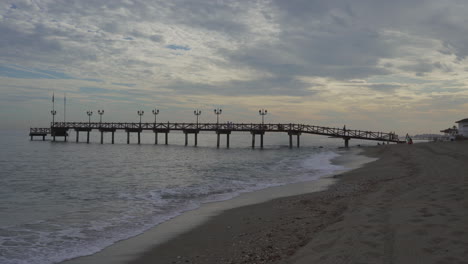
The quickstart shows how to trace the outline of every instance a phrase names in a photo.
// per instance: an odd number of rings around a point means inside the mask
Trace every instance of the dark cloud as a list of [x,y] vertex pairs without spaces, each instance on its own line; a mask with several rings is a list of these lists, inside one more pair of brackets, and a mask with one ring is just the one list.
[[159,43],[159,42],[163,42],[164,39],[163,36],[159,35],[153,35],[148,38],[151,40],[151,41]]
[[125,96],[143,96],[147,95],[147,91],[135,89],[127,90],[122,90],[112,89],[97,87],[80,87],[78,91],[78,93],[87,94],[93,94],[93,96],[98,94],[103,95],[115,94]]
[[[397,70],[413,73],[420,77],[436,71],[453,72],[453,67],[446,62],[421,60],[396,68],[397,63],[386,63],[381,66],[382,59],[394,59],[405,58],[409,53],[403,47],[427,45],[426,40],[438,41],[443,44],[436,51],[444,55],[455,56],[460,64],[468,54],[468,29],[463,22],[468,7],[459,1],[413,0],[358,0],[354,1],[336,0],[245,1],[177,0],[169,1],[125,0],[72,0],[68,1],[38,2],[22,1],[9,5],[0,25],[0,60],[22,63],[33,61],[56,66],[73,64],[82,71],[118,73],[120,77],[151,75],[160,67],[168,68],[163,76],[171,76],[171,66],[161,65],[142,57],[131,57],[128,51],[140,47],[135,42],[141,39],[152,40],[152,45],[174,50],[188,50],[196,46],[183,41],[185,36],[168,36],[153,24],[164,25],[163,29],[182,28],[188,32],[200,32],[200,39],[222,36],[231,41],[231,47],[224,47],[214,39],[198,45],[210,48],[210,52],[223,59],[204,58],[206,65],[220,67],[224,70],[237,69],[258,73],[255,80],[225,82],[222,87],[199,86],[195,84],[183,83],[186,87],[192,87],[195,93],[301,95],[310,93],[308,84],[297,82],[298,77],[322,77],[346,81],[393,73]],[[389,92],[399,88],[393,84],[368,86],[374,90]],[[186,67],[188,74],[199,74],[197,67]],[[100,65],[100,69],[90,69],[80,65],[87,64]],[[184,90],[176,78],[172,87]],[[151,57],[150,47],[145,47],[145,57]],[[392,35],[387,32],[398,32]]]
[[174,91],[188,95],[194,94],[201,95],[211,95],[215,94],[219,95],[232,96],[258,95],[269,96],[296,96],[296,97],[313,95],[318,93],[320,91],[312,89],[315,85],[292,79],[288,77],[275,77],[273,78],[266,78],[257,80],[241,81],[234,81],[219,83],[217,85],[189,83],[182,81],[173,82],[172,84],[165,87]]
[[398,99],[405,100],[413,100],[414,98],[415,97],[405,96],[398,96]]
[[132,87],[136,86],[136,84],[128,83],[112,83],[113,85],[124,86],[128,87]]
[[47,30],[41,25],[36,25],[33,31],[27,32],[19,31],[10,25],[4,23],[0,23],[0,35],[2,36],[0,39],[0,56],[3,58],[12,58],[12,59],[24,56],[24,55],[28,56],[35,53],[40,52],[44,54],[58,54],[63,51],[62,46],[59,41],[47,38],[48,35],[45,31]]
[[250,6],[249,2],[244,2],[239,4],[231,1],[212,1],[208,0],[204,1],[178,0],[173,1],[166,1],[163,5],[174,15],[170,17],[167,17],[168,20],[178,24],[189,25],[187,26],[202,28],[207,30],[221,32],[235,36],[249,31],[249,25],[247,25],[241,20],[238,19],[247,12]]
[[420,61],[418,62],[413,64],[400,66],[399,69],[400,69],[407,72],[413,72],[418,76],[423,76],[428,73],[430,73],[436,70],[442,71],[447,73],[453,71],[452,67],[444,63],[438,62],[434,62]]
[[49,101],[50,99],[50,97],[41,96],[21,95],[9,95],[7,96],[3,96],[0,98],[0,102],[7,103],[22,103],[29,102],[34,100]]
[[191,49],[191,48],[187,46],[181,45],[169,44],[171,45],[167,45],[166,48],[174,50],[183,50],[187,51]]
[[450,66],[446,64],[440,62],[436,62],[432,65],[434,65],[434,67],[444,72],[453,72],[453,68]]
[[421,111],[425,111],[444,110],[456,108],[460,108],[460,107],[468,102],[468,96],[464,95],[432,95],[430,99],[424,100],[415,105],[415,109]]
[[413,72],[422,75],[422,74],[432,72],[434,69],[435,68],[433,63],[427,62],[419,62],[417,63],[408,65],[404,65],[399,67],[401,70],[406,71]]
[[384,92],[392,92],[396,90],[397,89],[405,87],[405,85],[393,84],[373,84],[366,86],[373,90]]
[[[465,87],[456,88],[446,87],[442,87],[439,85],[427,85],[423,87],[425,88],[420,89],[418,93],[423,94],[445,93],[454,94],[463,94],[466,89],[462,89]],[[447,86],[451,86],[453,85],[447,84]]]
[[72,79],[74,78],[64,73],[48,70],[34,69],[30,69],[18,67],[8,66],[0,66],[0,76],[4,76],[8,77],[26,79]]
[[275,1],[280,30],[278,41],[271,43],[261,43],[257,45],[244,47],[227,53],[221,49],[219,53],[227,57],[229,62],[266,72],[279,76],[309,76],[328,77],[340,80],[346,80],[388,74],[390,70],[378,66],[379,60],[383,58],[392,58],[396,53],[396,46],[388,41],[386,36],[381,34],[378,29],[367,25],[360,25],[359,17],[356,17],[350,5],[339,1]]

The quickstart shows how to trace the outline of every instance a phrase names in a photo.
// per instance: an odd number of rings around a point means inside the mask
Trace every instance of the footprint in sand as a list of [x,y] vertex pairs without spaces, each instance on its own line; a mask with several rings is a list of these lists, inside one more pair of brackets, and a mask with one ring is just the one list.
[[418,229],[414,231],[415,234],[420,236],[424,236],[428,235],[428,231],[423,229]]
[[443,242],[444,241],[446,241],[446,239],[441,237],[436,237],[430,240],[430,242],[434,244],[439,244]]
[[464,236],[466,232],[462,231],[454,231],[450,233],[450,235],[458,237]]
[[382,254],[377,252],[366,252],[363,254],[367,257],[373,258],[377,258],[382,257]]
[[433,254],[432,253],[440,252],[442,249],[441,247],[435,246],[431,246],[433,247],[423,248],[423,249],[425,252]]
[[443,259],[436,262],[438,264],[452,264],[454,263],[467,264],[468,262],[464,261],[463,261],[460,259],[453,257],[447,257]]
[[417,218],[409,220],[410,222],[417,223],[423,222],[423,219]]
[[373,248],[377,248],[378,247],[378,243],[377,243],[370,241],[361,241],[362,243],[368,246]]
[[382,236],[381,235],[381,233],[377,232],[369,232],[368,234],[374,237]]

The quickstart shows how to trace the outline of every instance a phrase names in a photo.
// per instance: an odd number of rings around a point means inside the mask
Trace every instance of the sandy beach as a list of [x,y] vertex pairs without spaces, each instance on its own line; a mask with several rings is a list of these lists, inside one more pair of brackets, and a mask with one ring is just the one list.
[[273,263],[464,263],[468,262],[468,141],[462,142],[449,142],[391,145],[366,148],[365,155],[379,159],[360,168],[334,177],[339,178],[338,182],[325,191],[277,199],[264,203],[227,210],[194,229],[150,250],[131,263]]

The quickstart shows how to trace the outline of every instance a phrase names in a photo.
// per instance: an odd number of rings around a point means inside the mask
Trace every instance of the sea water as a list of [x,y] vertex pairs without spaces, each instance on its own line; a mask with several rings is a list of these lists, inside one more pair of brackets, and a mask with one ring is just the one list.
[[342,165],[332,164],[331,160],[347,153],[337,147],[344,145],[342,140],[308,135],[301,136],[301,148],[289,148],[287,134],[266,134],[264,150],[250,148],[250,134],[236,133],[231,134],[231,149],[224,148],[224,137],[220,148],[216,149],[216,134],[199,134],[199,146],[194,148],[191,137],[189,146],[184,146],[184,134],[174,133],[169,134],[169,145],[154,145],[154,134],[142,133],[142,144],[138,145],[135,138],[131,138],[132,144],[126,145],[126,133],[116,133],[116,144],[99,144],[99,133],[93,133],[90,144],[74,142],[75,137],[70,137],[68,142],[30,141],[24,131],[0,132],[0,263],[9,264],[30,263],[43,264],[60,262],[64,260],[95,253],[119,241],[139,234],[186,211],[194,209],[205,203],[229,199],[243,193],[286,184],[316,180],[323,176],[345,169]]

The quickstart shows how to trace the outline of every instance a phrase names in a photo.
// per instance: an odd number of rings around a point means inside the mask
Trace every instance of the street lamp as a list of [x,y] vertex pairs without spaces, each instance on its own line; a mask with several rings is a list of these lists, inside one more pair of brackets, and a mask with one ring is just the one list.
[[159,113],[159,109],[153,109],[152,112],[154,114],[155,118],[154,122],[156,125],[157,121],[157,116]]
[[98,114],[100,115],[100,123],[102,123],[102,115],[104,114],[104,110],[98,110]]
[[144,113],[144,111],[142,110],[138,110],[137,113],[140,117],[140,126],[141,128],[141,123],[142,117]]
[[217,127],[219,124],[219,116],[222,112],[222,109],[221,109],[217,108],[219,109],[214,109],[214,112],[217,116]]
[[267,110],[266,109],[263,109],[259,110],[259,113],[262,117],[262,126],[264,123],[264,116],[267,115]]
[[87,114],[89,118],[89,125],[91,121],[91,117],[93,113],[93,112],[89,110],[88,109]]
[[198,109],[194,111],[194,113],[196,116],[196,126],[198,129],[198,125],[199,115],[201,115],[201,110],[198,110]]
[[57,112],[56,110],[51,110],[52,118],[53,116],[52,126],[54,126],[55,118],[55,114],[56,116]]

